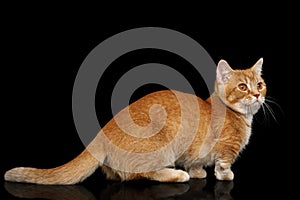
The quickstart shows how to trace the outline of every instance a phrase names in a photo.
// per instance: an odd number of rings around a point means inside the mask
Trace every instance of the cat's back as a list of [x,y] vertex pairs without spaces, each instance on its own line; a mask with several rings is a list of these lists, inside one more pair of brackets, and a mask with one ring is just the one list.
[[[198,107],[199,108],[198,113],[200,109],[210,109],[210,104],[207,102],[196,96],[195,94],[187,93],[175,90],[160,90],[162,91],[157,91],[149,94],[136,101],[129,106],[132,113],[133,112],[138,112],[136,113],[144,112],[149,113],[149,110],[154,106],[161,106],[168,113],[166,114],[175,115],[177,114],[180,115],[178,112],[183,111],[190,108],[191,112],[197,111],[196,107]],[[197,105],[194,104],[197,102]]]
[[134,102],[119,112],[104,128],[105,135],[114,143],[123,149],[140,152],[149,152],[153,148],[157,148],[165,145],[172,141],[178,132],[180,127],[187,130],[199,125],[199,121],[200,115],[204,112],[209,112],[210,106],[206,101],[204,101],[195,95],[173,90],[162,90],[148,94]]

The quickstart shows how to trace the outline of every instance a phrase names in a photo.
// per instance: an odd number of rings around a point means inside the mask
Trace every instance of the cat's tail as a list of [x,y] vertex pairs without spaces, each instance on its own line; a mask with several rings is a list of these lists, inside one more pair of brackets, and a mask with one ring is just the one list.
[[[79,183],[85,179],[89,176],[100,166],[101,162],[92,151],[87,148],[80,154],[75,158],[69,162],[63,165],[54,168],[46,169],[40,169],[28,167],[20,167],[14,168],[10,170],[5,173],[4,177],[6,181],[20,182],[49,185],[67,185]],[[92,145],[95,146],[89,149],[95,149],[95,147],[100,145]],[[98,149],[98,154],[102,150]]]

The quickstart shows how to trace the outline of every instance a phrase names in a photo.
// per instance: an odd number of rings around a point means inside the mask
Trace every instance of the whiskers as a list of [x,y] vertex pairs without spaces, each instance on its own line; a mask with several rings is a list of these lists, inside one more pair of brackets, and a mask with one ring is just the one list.
[[280,114],[284,114],[284,113],[280,105],[276,102],[274,98],[267,96],[266,95],[265,100],[262,104],[261,102],[261,106],[263,113],[264,117],[264,121],[270,122],[271,117],[278,125],[279,123],[278,119],[276,115],[275,109],[280,109],[278,110],[282,113]]

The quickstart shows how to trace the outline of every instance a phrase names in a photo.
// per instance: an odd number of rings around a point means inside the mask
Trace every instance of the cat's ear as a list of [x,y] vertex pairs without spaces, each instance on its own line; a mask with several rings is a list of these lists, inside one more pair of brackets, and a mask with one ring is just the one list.
[[263,58],[260,58],[254,65],[251,69],[256,73],[259,75],[261,75],[262,72]]
[[232,68],[229,65],[225,60],[220,60],[217,66],[216,78],[217,82],[222,84],[227,83],[229,79],[233,72]]

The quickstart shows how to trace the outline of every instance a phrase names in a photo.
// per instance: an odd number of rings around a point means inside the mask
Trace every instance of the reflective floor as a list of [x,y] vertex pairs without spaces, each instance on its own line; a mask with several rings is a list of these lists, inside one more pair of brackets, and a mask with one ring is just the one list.
[[[236,181],[222,181],[193,179],[186,183],[180,183],[176,184],[172,183],[161,183],[146,181],[138,181],[119,183],[121,182],[112,182],[90,183],[86,183],[70,186],[47,186],[27,184],[4,182],[5,195],[4,199],[52,199],[75,200],[120,199],[127,200],[144,199],[142,200],[155,199],[220,199],[224,200],[233,199],[268,199],[283,195],[282,191],[272,187],[272,183],[266,184],[260,180],[256,183],[248,183],[244,184]],[[288,198],[287,194],[284,198]]]
[[14,197],[28,199],[38,198],[41,199],[53,199],[76,200],[109,199],[122,199],[126,200],[141,199],[210,199],[233,199],[230,193],[234,186],[234,182],[216,182],[213,188],[207,188],[207,180],[192,180],[188,183],[180,184],[169,184],[147,183],[138,181],[129,183],[107,183],[104,188],[99,188],[98,193],[93,191],[82,185],[68,186],[45,186],[26,184],[11,183],[7,182],[4,185],[7,192]]

